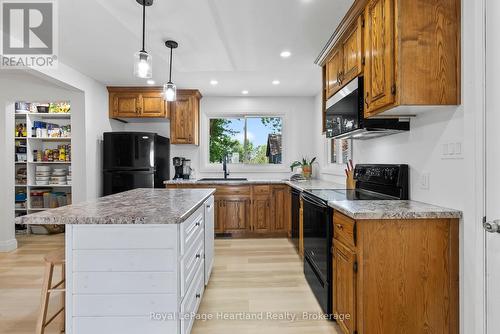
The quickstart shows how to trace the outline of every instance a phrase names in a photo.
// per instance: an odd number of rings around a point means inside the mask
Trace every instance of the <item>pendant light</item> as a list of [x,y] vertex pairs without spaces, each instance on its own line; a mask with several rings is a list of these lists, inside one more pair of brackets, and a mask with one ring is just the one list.
[[134,76],[141,78],[148,79],[152,78],[152,57],[145,50],[145,18],[146,6],[150,6],[153,4],[153,0],[136,0],[142,7],[142,49],[138,52],[134,54]]
[[178,47],[178,43],[177,42],[172,40],[169,40],[165,42],[166,47],[170,48],[170,62],[169,79],[168,83],[164,85],[163,90],[164,97],[167,101],[171,102],[176,100],[176,86],[172,81],[171,76],[172,78],[172,61],[173,49],[177,48]]

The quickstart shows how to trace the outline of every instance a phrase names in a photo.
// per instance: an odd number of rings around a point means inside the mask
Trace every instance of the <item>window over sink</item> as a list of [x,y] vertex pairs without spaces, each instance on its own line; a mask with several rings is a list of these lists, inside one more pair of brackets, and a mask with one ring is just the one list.
[[283,122],[283,118],[278,116],[238,116],[234,117],[218,117],[209,119],[209,163],[220,163],[227,154],[228,159],[228,163],[237,164],[266,165],[275,165],[282,164],[283,154],[283,143],[282,138]]

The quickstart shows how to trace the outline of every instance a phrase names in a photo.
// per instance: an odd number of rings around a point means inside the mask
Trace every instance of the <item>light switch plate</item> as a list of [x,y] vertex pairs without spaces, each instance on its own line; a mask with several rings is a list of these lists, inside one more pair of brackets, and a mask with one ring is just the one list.
[[425,190],[429,190],[430,188],[430,173],[429,173],[426,172],[421,174],[419,182],[420,188],[420,189]]

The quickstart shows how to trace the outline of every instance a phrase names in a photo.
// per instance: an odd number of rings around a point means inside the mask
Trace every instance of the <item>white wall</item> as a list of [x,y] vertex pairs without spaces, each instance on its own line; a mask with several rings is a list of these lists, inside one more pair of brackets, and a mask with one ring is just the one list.
[[[284,153],[284,164],[280,166],[240,166],[230,165],[231,177],[245,177],[253,179],[276,178],[282,178],[289,177],[289,166],[292,161],[299,159],[303,156],[313,157],[313,149],[310,145],[315,123],[310,120],[315,116],[314,97],[301,97],[297,98],[283,97],[270,98],[266,97],[205,97],[201,99],[200,112],[200,146],[186,145],[171,145],[171,157],[180,156],[192,159],[192,166],[195,170],[196,177],[217,177],[222,175],[222,169],[221,165],[213,166],[209,165],[207,156],[208,148],[208,116],[225,116],[246,114],[263,115],[282,115],[284,123],[283,145]],[[125,131],[143,131],[156,132],[161,135],[169,137],[169,123],[129,123],[124,126]]]

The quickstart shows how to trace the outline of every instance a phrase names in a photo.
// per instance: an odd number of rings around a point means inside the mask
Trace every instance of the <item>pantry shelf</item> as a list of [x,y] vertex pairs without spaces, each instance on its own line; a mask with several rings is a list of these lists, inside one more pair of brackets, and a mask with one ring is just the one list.
[[29,137],[29,140],[46,141],[71,141],[71,138],[69,137]]
[[27,163],[32,164],[71,164],[71,161],[59,162],[58,160],[57,162],[51,161],[31,161]]
[[[25,204],[26,208],[14,208],[16,217],[26,214],[40,212],[55,207],[67,205],[72,202],[72,192],[71,176],[72,162],[64,160],[72,158],[71,145],[72,141],[71,134],[72,113],[42,113],[30,112],[18,113],[18,109],[36,110],[37,106],[48,103],[26,102],[16,102],[15,123],[16,159],[15,164],[16,178],[14,182],[16,197],[22,196],[26,197]],[[36,183],[49,183],[44,185]],[[27,226],[30,231],[31,227]]]

